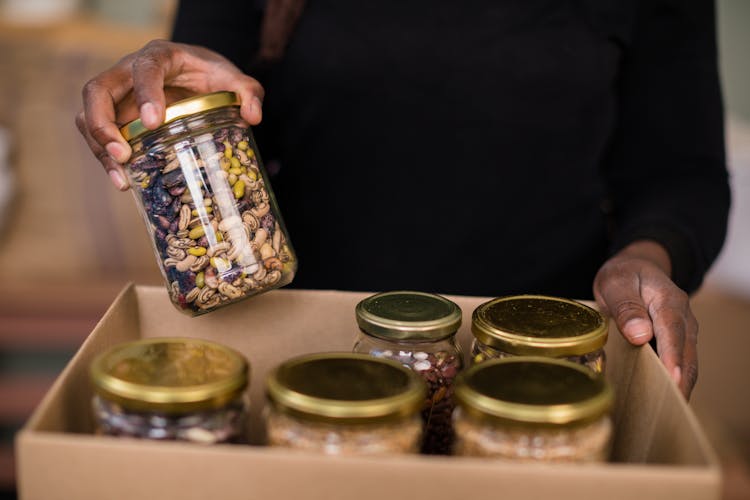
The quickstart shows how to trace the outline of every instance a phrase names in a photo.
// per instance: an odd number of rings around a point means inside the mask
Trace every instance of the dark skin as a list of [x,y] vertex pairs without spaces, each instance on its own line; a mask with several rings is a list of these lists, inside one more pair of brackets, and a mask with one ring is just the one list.
[[[251,125],[257,125],[262,119],[263,88],[258,81],[247,75],[221,55],[202,47],[157,40],[126,56],[111,68],[90,80],[83,88],[83,109],[76,117],[77,127],[117,188],[124,191],[129,188],[123,166],[131,156],[131,148],[119,132],[120,125],[139,117],[146,127],[153,130],[163,123],[167,104],[190,95],[226,90],[238,93],[241,100],[241,116]],[[626,339],[633,345],[643,345],[655,337],[659,356],[666,369],[685,397],[689,398],[698,376],[697,343],[698,324],[691,310],[688,295],[671,281],[671,260],[665,249],[654,241],[643,240],[633,242],[606,261],[597,273],[593,285],[594,296],[601,309],[611,316]]]

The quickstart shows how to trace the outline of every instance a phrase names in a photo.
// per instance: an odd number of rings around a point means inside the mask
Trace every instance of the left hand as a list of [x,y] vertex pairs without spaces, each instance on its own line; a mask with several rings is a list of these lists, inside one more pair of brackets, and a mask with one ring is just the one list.
[[615,321],[618,328],[632,345],[647,344],[655,335],[659,357],[687,400],[697,380],[698,372],[697,345],[698,324],[690,308],[688,295],[670,280],[671,266],[670,259],[665,249],[657,243],[643,240],[632,243],[604,263],[596,275],[593,288],[596,301]]

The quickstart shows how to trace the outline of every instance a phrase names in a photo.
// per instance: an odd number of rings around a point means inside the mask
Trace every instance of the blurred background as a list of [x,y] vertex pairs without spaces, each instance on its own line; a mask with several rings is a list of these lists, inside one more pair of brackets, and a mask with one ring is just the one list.
[[[0,271],[0,496],[14,497],[13,436],[126,281],[161,285],[161,279],[143,226],[130,195],[116,192],[76,131],[73,120],[80,106],[80,92],[85,81],[153,38],[168,38],[176,0],[0,0]],[[728,236],[724,250],[700,291],[693,298],[693,307],[701,326],[700,349],[701,375],[691,403],[724,464],[724,499],[750,499],[750,393],[744,385],[750,376],[750,261],[750,60],[750,3],[746,0],[717,0],[721,63],[727,119],[728,158],[734,196]]]

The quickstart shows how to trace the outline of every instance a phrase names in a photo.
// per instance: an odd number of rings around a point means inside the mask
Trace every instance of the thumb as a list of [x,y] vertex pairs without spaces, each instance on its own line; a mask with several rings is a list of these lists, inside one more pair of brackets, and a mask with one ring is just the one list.
[[650,341],[654,334],[653,325],[647,308],[641,296],[637,280],[632,283],[625,283],[621,280],[597,280],[594,291],[597,301],[609,314],[614,320],[619,330],[632,345],[641,345]]

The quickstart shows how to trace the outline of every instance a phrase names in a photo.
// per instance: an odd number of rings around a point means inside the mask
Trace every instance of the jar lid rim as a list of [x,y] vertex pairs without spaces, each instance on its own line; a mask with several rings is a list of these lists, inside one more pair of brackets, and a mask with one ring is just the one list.
[[233,349],[217,343],[195,338],[169,337],[157,337],[121,343],[98,355],[90,365],[89,375],[95,392],[106,400],[115,402],[128,409],[177,413],[221,407],[241,394],[249,383],[249,365],[245,357]]
[[612,388],[602,375],[570,361],[532,356],[524,356],[491,360],[475,365],[457,377],[454,392],[457,405],[476,418],[526,425],[574,425],[595,420],[609,412],[614,402],[614,394]]
[[515,295],[495,298],[480,305],[473,311],[471,330],[477,340],[493,348],[517,355],[540,355],[556,357],[582,355],[598,350],[605,345],[608,337],[609,322],[607,317],[595,309],[575,300],[542,295]]
[[[240,106],[241,102],[239,97],[235,92],[225,91],[215,92],[194,96],[177,101],[167,106],[165,110],[165,120],[159,128],[177,120],[201,112],[231,106]],[[119,129],[123,137],[127,141],[131,141],[147,133],[152,132],[157,129],[152,130],[147,128],[142,122],[140,117],[127,123]]]
[[270,372],[266,380],[266,396],[277,410],[308,420],[335,423],[360,424],[386,421],[416,415],[422,406],[426,392],[425,384],[417,374],[394,361],[359,353],[330,352],[304,355],[287,360]]
[[355,309],[356,320],[360,329],[370,335],[389,340],[414,341],[434,341],[441,340],[455,334],[462,322],[462,311],[456,303],[438,294],[414,291],[390,291],[369,296],[358,303]]

